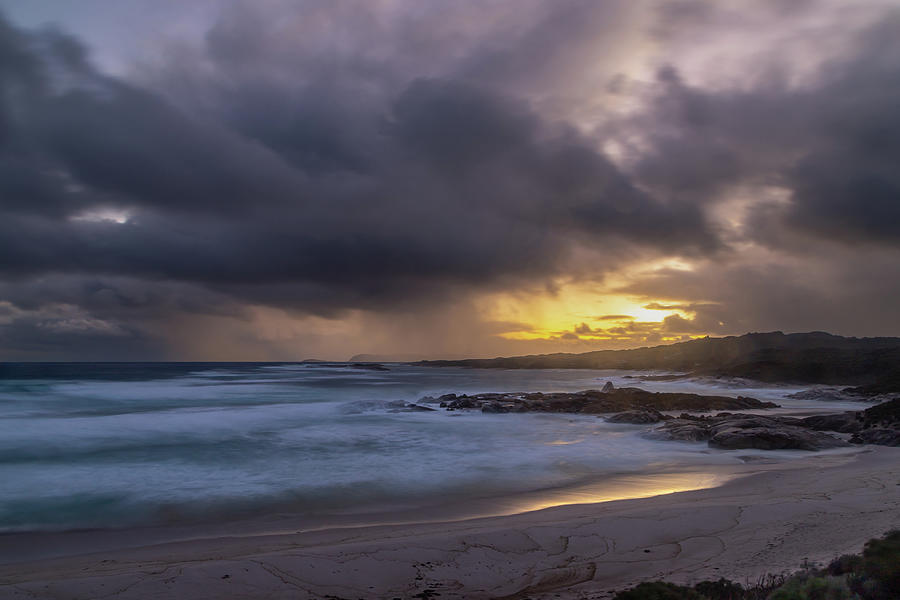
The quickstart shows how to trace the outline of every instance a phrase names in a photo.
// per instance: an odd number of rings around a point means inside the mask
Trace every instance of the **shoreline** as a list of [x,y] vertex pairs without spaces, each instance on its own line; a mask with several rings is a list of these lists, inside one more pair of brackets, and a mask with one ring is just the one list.
[[[131,548],[98,551],[72,546],[70,556],[0,565],[0,598],[141,598],[298,597],[377,598],[410,597],[430,589],[445,598],[605,597],[604,590],[619,589],[642,580],[663,578],[680,584],[723,576],[737,581],[799,568],[802,560],[820,561],[858,550],[865,541],[900,523],[900,448],[866,447],[854,453],[822,453],[785,462],[736,465],[733,478],[720,486],[642,498],[560,506],[510,515],[461,520],[337,527],[290,532],[286,521],[281,533],[238,533],[215,526],[206,527],[208,538],[162,542],[146,539]],[[18,543],[29,538],[40,545],[79,537],[72,532],[57,534],[14,534]]]
[[554,508],[647,498],[679,492],[710,489],[742,476],[749,463],[776,462],[763,460],[732,464],[683,466],[659,472],[622,473],[602,478],[589,478],[566,485],[498,496],[462,497],[450,502],[418,504],[406,506],[380,505],[369,511],[306,515],[277,510],[242,518],[224,515],[222,519],[93,528],[30,530],[0,532],[0,568],[27,562],[63,559],[81,555],[125,550],[159,544],[191,542],[227,537],[248,538],[287,534],[380,527],[402,527],[463,522],[516,516]]

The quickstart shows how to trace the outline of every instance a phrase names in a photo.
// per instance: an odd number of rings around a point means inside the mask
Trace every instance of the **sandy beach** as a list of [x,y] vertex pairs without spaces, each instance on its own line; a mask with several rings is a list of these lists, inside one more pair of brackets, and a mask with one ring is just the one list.
[[[796,570],[806,561],[823,562],[841,554],[858,551],[866,540],[900,525],[900,449],[868,447],[855,454],[823,454],[779,464],[750,463],[735,469],[736,478],[715,488],[620,501],[562,506],[508,516],[439,523],[371,526],[273,534],[211,535],[202,539],[144,545],[126,532],[120,532],[123,548],[80,552],[70,543],[63,558],[15,561],[15,545],[28,546],[29,535],[10,535],[0,539],[6,563],[0,567],[0,598],[90,599],[183,598],[423,598],[438,594],[443,598],[603,598],[638,581],[658,579],[687,583],[723,576],[748,583],[765,574]],[[65,544],[66,534],[32,535],[30,543]]]

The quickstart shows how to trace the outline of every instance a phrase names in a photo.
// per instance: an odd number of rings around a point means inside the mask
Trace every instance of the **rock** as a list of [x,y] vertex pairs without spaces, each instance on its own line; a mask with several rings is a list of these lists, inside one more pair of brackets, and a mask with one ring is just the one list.
[[805,390],[788,395],[789,398],[805,400],[830,401],[865,401],[865,397],[848,390],[844,390],[836,388],[820,387]]
[[615,388],[612,382],[608,380],[601,390],[602,393],[608,393],[613,392]]
[[490,402],[482,405],[481,408],[482,412],[487,413],[505,413],[510,411],[507,408],[498,402]]
[[659,412],[654,410],[639,410],[635,411],[628,411],[616,414],[606,419],[607,422],[613,423],[642,424],[656,423],[665,420],[666,416]]
[[764,417],[748,416],[743,418],[726,419],[710,427],[709,446],[724,449],[742,449],[751,448],[767,450],[787,449],[816,450],[848,446],[846,442],[828,434],[791,425],[786,425],[778,420]]
[[646,437],[653,439],[681,441],[705,441],[709,439],[710,435],[709,426],[701,421],[680,419],[675,419],[667,422],[661,427],[649,433]]
[[439,396],[440,406],[450,410],[459,409],[465,409],[480,408],[481,404],[476,402],[474,399],[465,395],[459,396],[455,394],[449,394]]
[[876,425],[896,427],[900,427],[900,399],[893,399],[876,405],[862,411],[862,419],[864,423],[864,427],[876,426]]
[[834,436],[806,429],[803,420],[787,417],[773,417],[744,414],[720,413],[713,416],[696,416],[685,414],[666,423],[647,435],[653,439],[692,441],[707,441],[711,447],[730,449],[743,449],[750,448],[771,450],[780,449],[794,449],[815,450],[848,445]]
[[415,412],[432,412],[436,409],[416,404],[410,403],[405,406],[408,411]]
[[611,391],[589,390],[578,392],[540,393],[483,393],[470,396],[450,394],[441,396],[437,399],[442,407],[448,410],[471,409],[481,409],[492,403],[499,403],[508,410],[499,411],[492,405],[484,412],[544,412],[598,414],[640,411],[683,410],[697,411],[770,408],[778,406],[774,403],[761,401],[745,397],[706,396],[687,393],[658,393],[630,387],[626,388],[615,388]]
[[833,431],[843,433],[855,433],[862,429],[863,424],[857,413],[852,411],[838,414],[824,415],[817,415],[801,419],[803,426],[818,431]]
[[871,444],[896,447],[900,445],[900,429],[883,427],[873,427],[861,431],[853,435],[850,440],[850,443],[857,444]]

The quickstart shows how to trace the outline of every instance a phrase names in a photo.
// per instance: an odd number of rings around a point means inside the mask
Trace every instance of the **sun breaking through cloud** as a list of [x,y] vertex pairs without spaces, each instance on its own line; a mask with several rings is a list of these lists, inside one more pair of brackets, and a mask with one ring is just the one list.
[[128,2],[102,12],[96,3],[0,1],[0,359],[258,359],[343,358],[361,352],[424,357],[469,356],[624,347],[757,330],[826,330],[847,335],[900,334],[900,316],[890,301],[900,290],[900,11],[893,2],[825,0],[791,3],[772,0],[745,6],[708,1],[468,1],[447,3],[377,2]]

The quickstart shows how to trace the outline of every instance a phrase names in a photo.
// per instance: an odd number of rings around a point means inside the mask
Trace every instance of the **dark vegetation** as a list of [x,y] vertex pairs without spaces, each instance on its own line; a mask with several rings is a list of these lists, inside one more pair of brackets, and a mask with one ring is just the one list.
[[900,338],[858,338],[837,336],[822,332],[790,334],[771,332],[719,338],[704,338],[668,345],[627,350],[604,350],[577,354],[565,353],[486,359],[473,359],[450,361],[424,361],[420,363],[433,366],[463,366],[483,368],[586,368],[596,369],[661,370],[698,375],[741,377],[770,382],[810,383],[857,386],[849,390],[862,395],[872,395],[900,392]]
[[618,593],[614,600],[900,600],[900,530],[896,530],[879,539],[873,539],[867,542],[862,554],[841,556],[823,568],[807,567],[791,576],[768,576],[753,584],[745,586],[725,579],[701,582],[693,586],[683,586],[665,582],[644,582],[633,588]]

